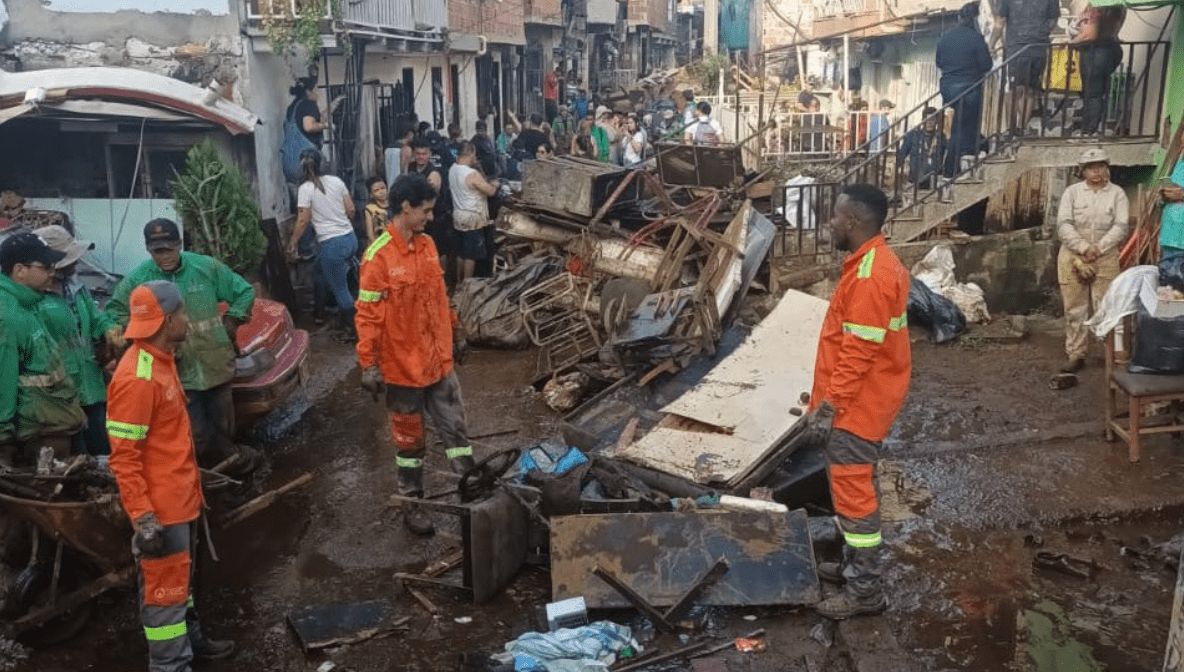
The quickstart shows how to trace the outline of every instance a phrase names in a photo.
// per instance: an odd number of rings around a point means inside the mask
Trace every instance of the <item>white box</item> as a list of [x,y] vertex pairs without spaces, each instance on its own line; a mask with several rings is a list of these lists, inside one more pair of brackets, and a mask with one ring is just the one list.
[[549,630],[553,631],[563,628],[575,628],[588,624],[587,606],[583,597],[576,597],[556,602],[546,604],[546,613]]

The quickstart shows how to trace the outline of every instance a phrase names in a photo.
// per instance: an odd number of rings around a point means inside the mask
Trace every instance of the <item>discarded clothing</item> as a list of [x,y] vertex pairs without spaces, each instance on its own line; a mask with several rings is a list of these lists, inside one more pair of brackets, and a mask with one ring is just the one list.
[[1086,321],[1086,326],[1092,330],[1096,337],[1103,338],[1113,330],[1125,316],[1135,313],[1141,306],[1154,315],[1158,305],[1156,291],[1158,287],[1159,267],[1150,265],[1144,265],[1131,268],[1119,274],[1112,282],[1092,318]]
[[921,261],[914,265],[911,271],[912,275],[923,282],[932,290],[953,302],[958,308],[969,323],[989,323],[991,318],[981,287],[974,283],[958,283],[954,273],[955,267],[951,247],[945,243],[932,248]]
[[529,632],[506,644],[505,650],[514,657],[515,671],[586,672],[606,671],[616,660],[618,653],[627,647],[632,647],[634,651],[640,651],[640,647],[632,638],[630,628],[608,621],[598,621],[582,627],[571,629],[562,629],[546,633]]

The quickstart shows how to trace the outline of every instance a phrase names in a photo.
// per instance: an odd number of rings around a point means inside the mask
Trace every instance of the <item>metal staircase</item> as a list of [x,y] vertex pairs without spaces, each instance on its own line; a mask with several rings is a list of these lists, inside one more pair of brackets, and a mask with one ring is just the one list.
[[[888,192],[891,204],[886,232],[895,243],[920,240],[973,204],[998,193],[1031,169],[1075,166],[1082,151],[1091,145],[1105,148],[1115,166],[1154,165],[1153,152],[1162,131],[1168,48],[1167,42],[1123,42],[1123,62],[1110,77],[1100,133],[1090,136],[1081,134],[1078,113],[1082,106],[1079,50],[1063,45],[1027,48],[1046,50],[1047,64],[1035,114],[1023,123],[1020,119],[1020,99],[1010,87],[1010,67],[1022,51],[993,69],[975,86],[943,106],[940,94],[934,94],[860,147],[842,163],[846,169],[839,183],[868,182]],[[955,117],[972,102],[975,94],[981,97],[980,144],[966,149],[955,147],[957,137],[951,137],[949,152],[961,155],[958,161],[942,161],[944,168],[926,180],[909,181],[909,162],[896,159],[907,134],[923,123],[924,108],[934,107],[943,118],[949,109]]]

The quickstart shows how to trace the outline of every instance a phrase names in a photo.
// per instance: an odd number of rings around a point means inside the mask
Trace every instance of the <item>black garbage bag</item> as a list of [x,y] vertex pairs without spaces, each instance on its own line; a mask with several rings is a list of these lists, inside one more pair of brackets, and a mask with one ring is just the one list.
[[524,259],[515,267],[492,278],[473,278],[465,281],[457,289],[455,299],[459,322],[470,344],[499,348],[520,349],[529,347],[530,339],[520,307],[520,298],[524,292],[564,270],[565,260],[556,256],[537,256]]
[[1130,373],[1172,374],[1184,374],[1184,317],[1166,318],[1156,318],[1143,308],[1136,315],[1135,336],[1129,369]]
[[920,280],[911,278],[907,307],[908,323],[922,325],[931,331],[931,340],[935,343],[944,343],[954,339],[966,329],[966,319],[960,310],[952,301],[934,292]]
[[1158,265],[1159,271],[1159,282],[1160,286],[1170,286],[1179,291],[1184,292],[1184,256],[1159,261]]

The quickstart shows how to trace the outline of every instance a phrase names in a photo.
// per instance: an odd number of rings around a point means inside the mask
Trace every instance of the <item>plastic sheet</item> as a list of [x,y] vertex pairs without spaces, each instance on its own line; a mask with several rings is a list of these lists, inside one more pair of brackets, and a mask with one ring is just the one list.
[[461,284],[456,293],[456,303],[459,322],[464,329],[469,343],[491,347],[514,349],[522,349],[530,346],[530,338],[524,322],[520,304],[522,294],[542,281],[563,271],[564,260],[556,256],[543,256],[526,259],[515,268],[491,278],[478,278],[470,279]]
[[514,657],[514,670],[532,672],[538,671],[555,672],[606,672],[622,650],[630,646],[637,652],[641,648],[632,638],[630,628],[608,621],[599,621],[579,628],[561,629],[546,633],[529,632],[506,644],[505,651]]
[[931,335],[931,340],[935,343],[943,343],[954,339],[966,329],[966,320],[962,313],[952,301],[934,292],[923,282],[914,277],[910,282],[910,290],[907,305],[908,322],[929,328]]

